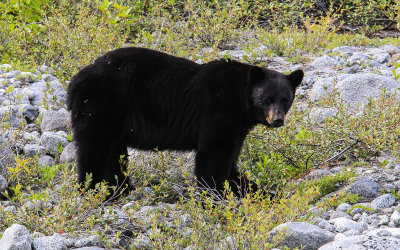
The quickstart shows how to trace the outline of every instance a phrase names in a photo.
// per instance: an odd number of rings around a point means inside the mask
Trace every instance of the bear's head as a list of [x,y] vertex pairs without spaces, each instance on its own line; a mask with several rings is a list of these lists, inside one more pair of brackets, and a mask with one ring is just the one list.
[[276,71],[257,67],[252,67],[249,74],[251,85],[251,105],[253,109],[253,119],[258,123],[271,127],[279,127],[283,125],[285,117],[293,102],[295,95],[295,91],[302,81],[304,74],[302,70],[297,70],[288,75],[283,74]]

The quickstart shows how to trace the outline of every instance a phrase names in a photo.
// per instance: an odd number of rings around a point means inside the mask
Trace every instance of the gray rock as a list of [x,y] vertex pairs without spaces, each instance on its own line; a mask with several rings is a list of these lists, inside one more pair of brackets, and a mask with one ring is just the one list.
[[71,163],[75,161],[77,157],[77,147],[75,142],[72,142],[68,144],[63,150],[60,157],[60,163]]
[[38,108],[31,105],[24,105],[21,110],[22,113],[24,117],[27,122],[27,123],[31,123],[35,121],[39,115],[39,110]]
[[278,247],[283,248],[281,247],[286,246],[290,248],[294,248],[298,247],[304,249],[317,249],[322,245],[334,240],[334,234],[326,230],[324,230],[314,225],[310,224],[306,222],[289,222],[280,225],[276,227],[271,231],[270,236],[270,241],[272,238],[283,230],[284,234],[285,234],[284,238]]
[[100,246],[100,244],[99,239],[97,235],[92,235],[94,236],[87,237],[79,240],[75,242],[75,247],[85,247]]
[[338,211],[346,212],[353,206],[347,203],[343,203],[339,205],[336,209]]
[[63,149],[69,142],[67,138],[66,139],[67,134],[59,133],[60,131],[58,132],[44,132],[41,136],[41,145],[45,147],[48,152],[53,155],[60,153],[58,148],[60,145]]
[[23,84],[31,83],[35,81],[37,78],[38,77],[34,74],[30,72],[22,72],[18,75],[17,79]]
[[24,124],[25,120],[23,115],[19,108],[13,105],[9,106],[0,107],[0,119],[2,122],[3,123],[10,123],[8,124],[12,127],[20,127]]
[[10,71],[12,68],[13,67],[9,64],[1,64],[0,67],[0,72],[3,73]]
[[359,49],[357,48],[346,46],[340,46],[335,48],[334,49],[333,47],[332,52],[337,53],[339,53],[346,57],[348,57],[359,51]]
[[328,78],[321,78],[316,81],[313,86],[310,93],[310,100],[312,101],[316,101],[321,100],[324,96],[328,95],[333,92],[334,86],[334,78],[330,77]]
[[49,74],[43,74],[42,76],[42,80],[46,82],[50,82],[58,79],[54,76]]
[[361,105],[359,106],[360,110],[362,110],[364,105],[368,102],[369,98],[377,98],[380,96],[383,89],[386,89],[388,94],[391,94],[396,92],[399,93],[400,84],[392,78],[371,73],[362,73],[351,75],[347,78],[336,83],[335,87],[338,91],[342,100],[343,100],[344,104],[348,104],[352,110],[357,110],[357,104]]
[[[362,69],[360,65],[356,64],[354,65],[353,65],[349,67],[344,70],[344,73],[349,74],[354,74],[360,71],[362,70],[360,69]],[[338,79],[343,80],[344,78],[340,78]],[[347,74],[345,78],[347,78],[348,76]]]
[[341,62],[338,60],[327,55],[325,55],[321,57],[317,57],[311,64],[312,67],[317,68],[328,68],[336,66],[341,65]]
[[388,62],[390,59],[390,54],[385,52],[386,53],[378,53],[373,55],[372,58],[378,62],[378,63],[382,64]]
[[396,226],[400,226],[400,212],[397,210],[395,210],[392,215],[391,214],[390,221]]
[[235,249],[236,243],[237,245],[237,241],[233,236],[229,236],[227,237],[221,241],[218,247],[218,249]]
[[45,203],[41,200],[31,200],[33,201],[27,200],[29,201],[26,201],[23,207],[23,209],[33,210],[35,211],[39,210],[43,210],[45,207]]
[[395,54],[400,53],[400,48],[397,47],[391,44],[385,44],[387,45],[383,45],[379,48],[382,49],[390,54],[393,54],[391,55]]
[[330,220],[343,217],[343,218],[352,219],[352,216],[351,216],[345,212],[338,210],[336,212],[335,210],[332,214],[331,213]]
[[366,235],[371,236],[392,236],[397,238],[400,237],[400,228],[386,228],[382,229],[379,229],[371,230],[366,233]]
[[111,209],[111,208],[106,210],[104,216],[103,214],[103,219],[107,221],[108,221],[114,225],[121,226],[130,222],[129,218],[124,211],[121,210],[116,208]]
[[17,210],[15,206],[8,206],[2,211],[7,212],[13,214],[14,214],[18,211]]
[[355,213],[353,217],[353,219],[354,221],[358,221],[361,217],[361,213]]
[[391,194],[386,194],[379,196],[372,201],[371,204],[373,209],[379,209],[388,208],[392,206],[393,206],[396,201],[392,194],[390,193]]
[[334,241],[323,246],[318,249],[321,250],[330,250],[334,249],[349,250],[359,250],[376,249],[395,250],[400,249],[400,240],[392,237],[380,237],[374,236],[358,235],[356,236],[351,236]]
[[6,179],[1,175],[0,176],[0,193],[4,192],[7,187],[8,187],[8,183]]
[[35,131],[31,131],[33,132],[25,132],[23,135],[23,139],[27,141],[30,141],[36,143],[40,143],[40,136],[39,132]]
[[8,166],[12,166],[14,163],[15,165],[15,155],[12,150],[9,144],[0,134],[0,170],[7,167]]
[[335,233],[335,227],[327,221],[326,220],[322,220],[316,225],[321,228],[329,231]]
[[367,225],[366,225],[363,223],[359,223],[347,218],[341,217],[329,221],[332,223],[333,223],[336,229],[336,231],[342,233],[349,230],[354,230],[359,232],[360,233],[367,229]]
[[11,70],[13,71],[9,71],[9,72],[4,74],[3,77],[10,79],[11,78],[15,78],[22,72],[18,70]]
[[45,155],[46,151],[45,147],[34,144],[26,144],[23,149],[24,154],[29,157],[32,157],[36,155]]
[[381,194],[383,187],[379,184],[372,180],[368,179],[361,179],[356,181],[352,184],[348,190],[348,192],[353,193],[351,194],[356,194],[366,199],[376,198],[377,197]]
[[65,250],[67,249],[67,245],[65,244],[64,239],[60,234],[55,233],[53,236],[49,236],[41,237],[33,239],[33,243],[32,246],[34,250]]
[[348,63],[351,65],[352,64],[358,63],[356,64],[367,63],[369,59],[368,55],[365,54],[361,52],[356,52],[348,59]]
[[[41,105],[43,105],[44,101],[49,105],[52,107],[59,106],[61,106],[66,100],[66,92],[63,87],[61,83],[57,80],[54,80],[50,82],[46,83],[46,82],[42,80],[32,83],[29,88],[34,92],[34,96],[32,99],[31,104],[36,106]],[[48,93],[46,99],[44,92],[45,91]],[[57,99],[54,103],[53,98]]]
[[379,215],[378,218],[379,218],[378,223],[378,225],[388,225],[389,221],[390,223],[390,218],[386,215]]
[[0,250],[31,250],[31,236],[28,230],[25,226],[17,224],[13,224],[13,225],[5,230],[1,239],[0,240]]
[[55,73],[54,69],[53,69],[50,67],[45,65],[41,65],[38,70],[40,71],[38,72],[50,74],[54,74]]
[[338,110],[335,108],[330,108],[314,107],[316,108],[312,108],[309,115],[310,120],[316,123],[321,123],[325,122],[326,119],[333,117],[338,113]]
[[146,236],[141,234],[135,239],[133,244],[136,248],[143,249],[150,249],[152,245],[151,246],[151,242],[149,238],[149,237]]
[[61,131],[68,132],[69,130],[71,125],[70,120],[70,116],[68,112],[64,109],[57,110],[59,111],[49,110],[44,112],[43,117],[41,124],[41,129],[43,132],[48,131]]
[[361,233],[359,231],[355,230],[349,230],[342,233],[346,236],[351,236],[360,235]]
[[38,165],[41,167],[46,166],[53,166],[55,163],[54,159],[50,156],[46,155],[44,155],[40,157],[38,161]]

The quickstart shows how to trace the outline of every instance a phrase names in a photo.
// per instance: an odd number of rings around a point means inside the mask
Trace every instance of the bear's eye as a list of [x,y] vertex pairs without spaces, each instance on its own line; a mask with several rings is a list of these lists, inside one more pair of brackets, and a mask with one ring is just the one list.
[[264,103],[268,105],[272,103],[272,100],[270,98],[266,98],[265,100],[264,98]]

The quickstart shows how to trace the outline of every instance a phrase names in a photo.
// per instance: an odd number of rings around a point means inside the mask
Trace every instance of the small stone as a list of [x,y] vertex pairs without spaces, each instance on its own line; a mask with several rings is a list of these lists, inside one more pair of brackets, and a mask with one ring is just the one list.
[[350,212],[350,215],[355,216],[353,215],[360,214],[361,217],[361,215],[364,211],[365,210],[359,207],[355,207],[357,208],[353,208]]
[[391,222],[393,222],[395,226],[400,226],[400,212],[397,210],[395,210],[391,216],[390,219]]
[[67,247],[62,236],[59,234],[55,233],[53,236],[49,236],[41,237],[33,239],[33,243],[32,245],[34,250],[65,250],[68,248]]
[[351,236],[360,235],[361,233],[359,231],[355,230],[347,230],[349,231],[345,231],[343,234],[346,236]]
[[389,221],[390,223],[390,218],[386,215],[379,215],[378,218],[379,218],[378,225],[388,225]]
[[381,194],[383,187],[379,184],[372,180],[368,179],[361,179],[356,181],[352,184],[348,190],[349,193],[356,194],[367,199],[369,199],[377,197]]
[[55,73],[54,69],[53,69],[50,67],[45,65],[41,65],[39,68],[39,71],[42,73],[53,74]]
[[74,162],[77,158],[77,147],[75,142],[72,142],[68,144],[63,150],[60,157],[60,163],[70,163]]
[[327,221],[325,220],[320,221],[317,225],[317,226],[321,228],[329,231],[334,233],[335,231],[335,227]]
[[12,68],[13,67],[9,64],[1,64],[0,67],[0,72],[4,72],[3,73],[11,70]]
[[346,212],[352,207],[351,205],[346,203],[343,203],[339,205],[336,209],[338,211]]
[[325,55],[321,57],[317,57],[311,64],[312,67],[317,68],[330,68],[336,66],[341,65],[341,62],[338,60],[327,55]]
[[9,206],[3,209],[5,210],[2,211],[7,212],[13,214],[14,214],[18,211],[17,210],[15,206]]
[[237,241],[234,237],[230,236],[229,236],[224,239],[223,239],[219,245],[219,249],[235,249],[236,243]]
[[361,214],[360,213],[356,213],[355,215],[354,213],[353,219],[354,221],[358,221],[361,217]]
[[1,175],[0,176],[0,193],[3,193],[6,189],[8,187],[8,183],[6,179]]
[[46,155],[44,155],[40,157],[38,161],[38,165],[41,167],[46,166],[53,166],[55,163],[54,159],[50,156]]
[[30,105],[24,105],[21,111],[24,117],[28,124],[31,123],[32,123],[36,120],[39,115],[39,109],[37,107]]
[[57,110],[59,111],[49,110],[44,112],[43,117],[41,124],[41,129],[43,132],[48,131],[61,131],[68,132],[69,130],[71,125],[70,120],[70,116],[68,112],[64,109]]
[[342,233],[349,230],[353,230],[357,231],[361,233],[368,228],[367,227],[365,224],[356,222],[350,219],[344,218],[345,217],[341,217],[329,221],[332,223],[333,223],[336,229],[336,231]]
[[381,46],[378,48],[382,49],[390,54],[395,54],[400,53],[400,48],[397,47],[391,44],[386,44]]
[[[64,131],[65,136],[61,133],[49,132],[44,132],[41,136],[41,145],[45,147],[47,151],[53,155],[57,155],[55,154],[60,153],[62,152],[59,152],[59,149],[63,149],[69,142],[67,138],[66,139],[67,136]],[[58,147],[62,146],[61,147],[61,148]]]
[[390,193],[388,194],[386,194],[379,196],[376,198],[371,202],[372,208],[377,210],[378,209],[388,208],[392,206],[396,201],[392,194]]
[[310,93],[310,100],[314,102],[320,100],[325,96],[329,94],[333,91],[334,87],[334,78],[330,77],[331,78],[321,78],[316,81],[313,86]]
[[334,241],[327,244],[319,248],[318,250],[346,249],[358,250],[375,249],[396,250],[400,249],[400,240],[392,237],[366,236],[368,235],[357,235],[355,236],[351,236]]
[[335,211],[331,214],[330,219],[330,220],[343,217],[343,218],[352,219],[352,216],[351,216],[345,212],[338,210],[340,211]]
[[80,247],[85,247],[100,246],[100,243],[97,235],[95,235],[85,238],[83,238],[75,242],[75,247],[79,248]]
[[37,155],[45,155],[46,151],[46,149],[42,146],[37,145],[33,144],[26,144],[23,149],[24,154],[29,157],[33,157]]
[[34,74],[30,72],[22,72],[18,75],[17,79],[23,84],[31,83],[34,82],[35,79],[37,79],[37,76]]
[[134,241],[133,245],[137,248],[143,249],[142,248],[146,249],[150,249],[152,245],[151,246],[151,242],[149,238],[150,237],[148,237],[144,235],[139,235]]
[[17,224],[13,224],[13,225],[5,230],[0,241],[1,250],[31,250],[31,243],[32,241],[31,236],[28,230],[25,226]]

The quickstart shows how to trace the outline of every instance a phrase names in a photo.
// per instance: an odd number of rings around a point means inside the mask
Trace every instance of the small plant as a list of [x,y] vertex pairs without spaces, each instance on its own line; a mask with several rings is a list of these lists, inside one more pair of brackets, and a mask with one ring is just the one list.
[[8,170],[10,174],[9,181],[13,179],[16,179],[18,183],[19,181],[19,177],[22,173],[22,171],[26,171],[28,174],[32,174],[28,166],[29,158],[27,159],[22,159],[18,156],[14,158],[16,162],[15,167],[7,167]]

